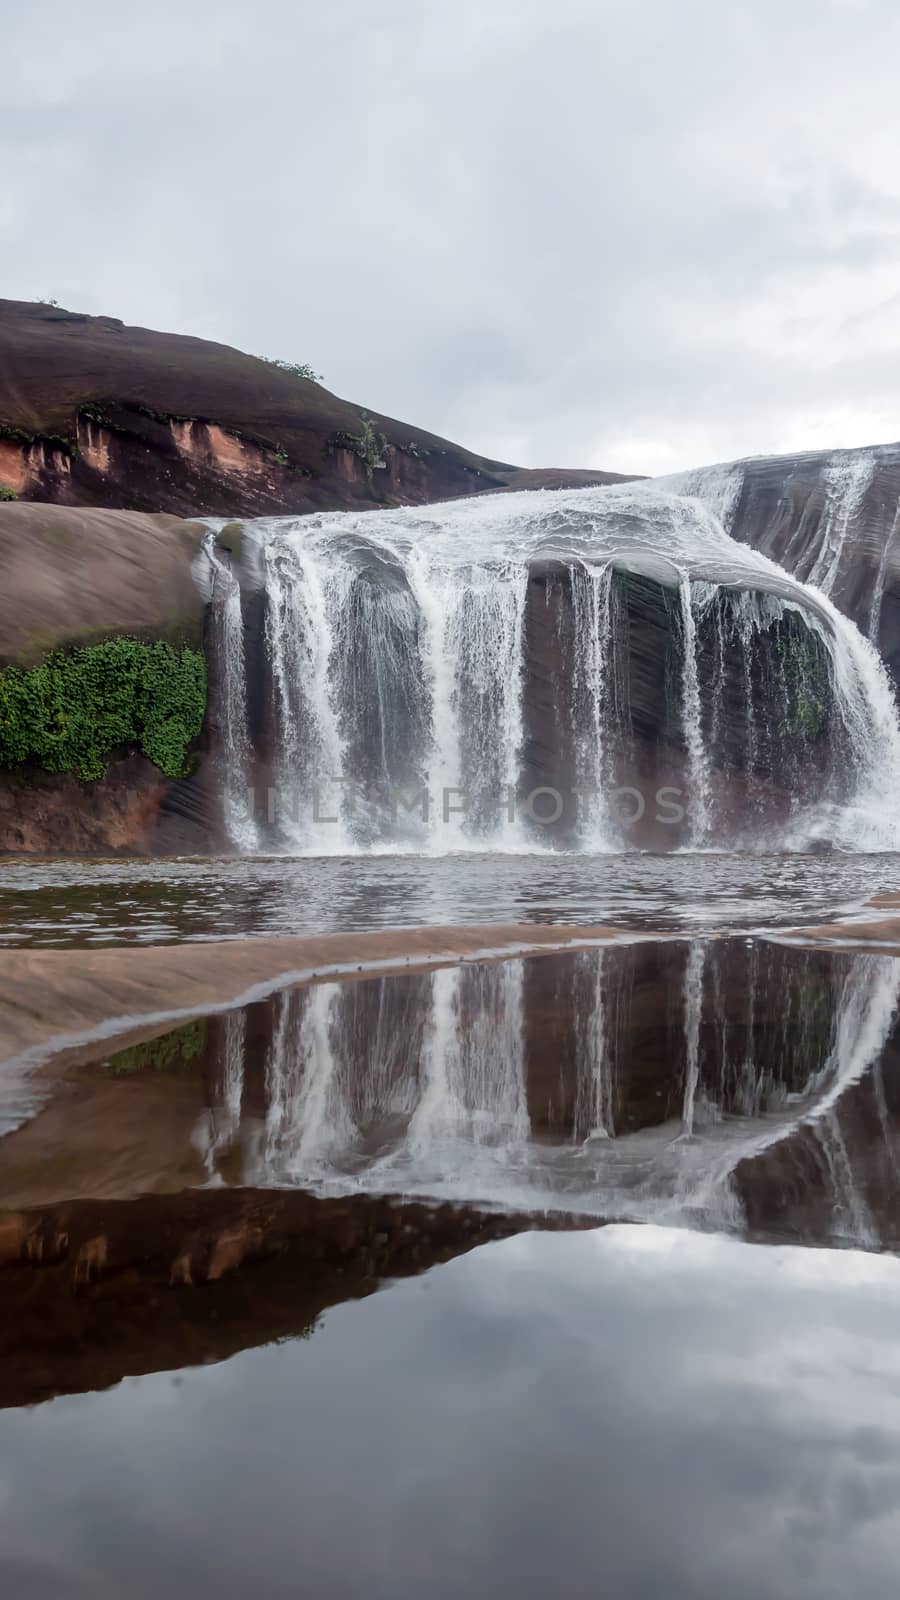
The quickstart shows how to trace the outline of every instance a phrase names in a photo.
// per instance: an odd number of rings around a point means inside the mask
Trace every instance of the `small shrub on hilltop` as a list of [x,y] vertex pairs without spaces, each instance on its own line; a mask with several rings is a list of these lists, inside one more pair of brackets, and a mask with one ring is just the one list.
[[311,366],[305,363],[296,363],[277,358],[262,357],[262,359],[269,365],[297,377],[316,383],[321,383],[323,375],[315,373]]
[[206,704],[206,669],[203,655],[186,647],[179,652],[165,642],[147,644],[131,638],[119,638],[64,654],[57,653],[29,671],[13,667],[0,671],[0,767],[30,762],[54,773],[73,772],[85,782],[103,777],[110,752],[119,744],[135,744],[169,778],[185,774],[189,744],[200,734]]

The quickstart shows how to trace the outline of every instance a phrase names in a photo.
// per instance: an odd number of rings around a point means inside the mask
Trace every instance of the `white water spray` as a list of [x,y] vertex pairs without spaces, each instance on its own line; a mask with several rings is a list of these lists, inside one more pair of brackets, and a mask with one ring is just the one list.
[[[698,490],[731,518],[740,492],[741,473],[733,469],[718,483],[627,484],[595,489],[485,497],[428,508],[262,520],[246,528],[245,545],[256,550],[266,592],[266,631],[277,733],[274,836],[291,851],[332,854],[393,848],[518,850],[546,847],[553,842],[520,805],[527,727],[524,682],[530,668],[528,623],[532,575],[550,565],[562,575],[551,627],[568,628],[555,678],[541,679],[540,694],[555,696],[538,736],[571,722],[576,786],[590,795],[570,848],[618,850],[628,843],[610,817],[606,795],[630,736],[612,688],[617,613],[613,586],[623,573],[654,581],[677,596],[682,638],[677,695],[687,758],[692,846],[733,846],[735,826],[718,818],[714,779],[734,742],[734,715],[724,702],[725,665],[744,657],[729,681],[743,681],[745,765],[752,781],[758,735],[750,657],[770,632],[790,620],[798,638],[805,631],[827,666],[832,722],[843,743],[815,804],[798,792],[788,831],[781,838],[762,828],[760,847],[800,848],[823,836],[847,848],[900,848],[900,725],[886,672],[874,649],[822,593],[731,538]],[[822,574],[835,572],[866,476],[859,465],[834,512]],[[711,676],[701,659],[710,607],[715,604],[719,656]],[[229,744],[241,766],[241,697],[236,692]],[[784,724],[780,703],[764,707],[768,738]],[[809,708],[788,679],[772,694],[795,694],[798,727]],[[232,627],[233,679],[242,681],[244,660]],[[379,791],[374,814],[367,798]]]
[[848,532],[860,509],[872,479],[875,467],[875,455],[868,451],[839,452],[829,463],[823,473],[827,497],[817,552],[805,581],[830,595],[839,576]]
[[248,801],[250,789],[250,745],[248,729],[244,632],[240,588],[230,568],[217,552],[214,535],[209,535],[203,544],[212,576],[211,603],[219,624],[221,687],[219,699],[221,711],[221,748],[219,755],[223,786],[223,807],[227,837],[241,852],[252,852],[259,847],[258,831]]

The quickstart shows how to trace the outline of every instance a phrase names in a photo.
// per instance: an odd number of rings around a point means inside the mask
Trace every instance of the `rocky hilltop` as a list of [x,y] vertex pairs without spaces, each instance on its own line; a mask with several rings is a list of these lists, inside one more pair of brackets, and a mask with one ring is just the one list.
[[0,486],[20,499],[186,515],[263,515],[371,505],[414,504],[499,489],[619,482],[622,475],[604,472],[528,471],[484,458],[437,436],[335,397],[325,387],[277,364],[210,341],[127,326],[113,317],[95,317],[40,303],[0,300]]

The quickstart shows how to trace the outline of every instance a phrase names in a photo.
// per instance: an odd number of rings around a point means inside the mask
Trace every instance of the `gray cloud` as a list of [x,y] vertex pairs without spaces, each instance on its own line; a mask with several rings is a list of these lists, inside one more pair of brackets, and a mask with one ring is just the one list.
[[99,0],[88,16],[54,1],[6,17],[0,129],[6,159],[0,197],[2,293],[54,297],[65,304],[313,363],[336,391],[499,456],[529,464],[602,465],[657,471],[736,454],[872,441],[900,436],[895,374],[900,334],[900,180],[895,76],[900,16],[891,0],[763,0],[726,7],[714,0],[491,0],[425,7],[412,1],[185,5],[166,0],[136,12]]

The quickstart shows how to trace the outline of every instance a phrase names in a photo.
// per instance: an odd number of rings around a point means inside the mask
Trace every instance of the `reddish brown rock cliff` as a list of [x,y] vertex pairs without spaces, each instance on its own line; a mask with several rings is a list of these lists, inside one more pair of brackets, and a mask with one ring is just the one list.
[[338,398],[325,388],[236,349],[200,339],[128,327],[111,317],[93,317],[42,304],[0,300],[0,482],[23,499],[190,514],[244,515],[297,512],[356,505],[415,504],[502,488],[617,481],[619,475],[601,472],[529,472],[484,458],[408,424],[372,413],[370,424],[385,446],[374,466],[348,441],[365,430],[365,408]]

